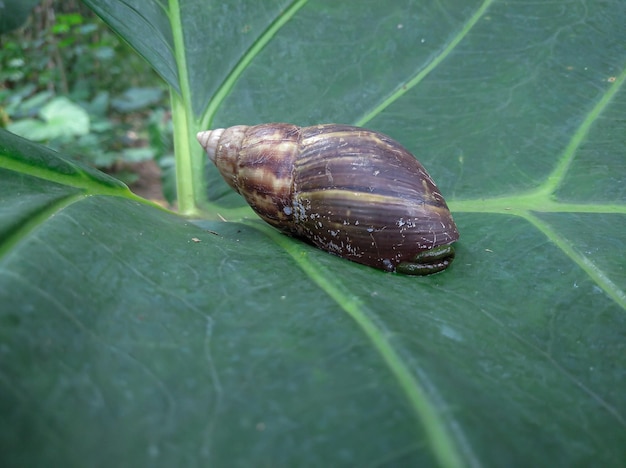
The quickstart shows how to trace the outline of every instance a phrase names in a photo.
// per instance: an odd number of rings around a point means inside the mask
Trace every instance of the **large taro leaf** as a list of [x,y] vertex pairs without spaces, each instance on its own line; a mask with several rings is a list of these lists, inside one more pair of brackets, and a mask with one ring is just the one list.
[[0,132],[0,243],[1,399],[0,451],[6,466],[186,466],[403,465],[422,466],[624,466],[626,437],[626,182],[624,82],[626,78],[626,4],[619,0],[600,2],[318,2],[179,2],[115,1],[87,2],[141,52],[173,87],[187,95],[199,121],[223,125],[283,120],[304,124],[331,121],[362,124],[389,134],[407,146],[426,165],[450,203],[461,234],[456,261],[446,273],[421,279],[383,273],[333,257],[267,229],[240,205],[211,170],[213,208],[232,222],[188,221],[141,202],[111,180],[67,163],[47,150]]

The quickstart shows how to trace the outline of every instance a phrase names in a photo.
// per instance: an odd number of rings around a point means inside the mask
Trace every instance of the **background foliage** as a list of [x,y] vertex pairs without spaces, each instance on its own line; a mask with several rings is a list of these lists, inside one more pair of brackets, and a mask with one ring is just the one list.
[[[335,2],[319,0],[250,2],[91,0],[87,3],[150,63],[170,88],[176,149],[178,196],[181,212],[198,216],[193,222],[136,198],[118,181],[6,132],[0,132],[0,200],[1,407],[0,451],[10,466],[39,464],[71,466],[97,465],[338,466],[624,466],[626,439],[626,273],[622,253],[626,247],[626,162],[624,155],[626,56],[626,5],[622,1],[550,3],[449,0],[437,2]],[[461,234],[455,263],[445,273],[421,279],[387,274],[333,257],[265,227],[206,163],[193,135],[206,127],[265,121],[356,123],[381,131],[404,143],[425,165],[450,203]]]
[[[31,17],[23,17],[23,24],[11,20],[18,29],[0,36],[0,124],[12,132],[46,144],[75,158],[114,173],[129,183],[136,182],[137,174],[132,173],[133,163],[155,158],[167,170],[173,163],[171,136],[171,123],[166,88],[147,64],[82,3],[75,1],[46,0],[37,5],[27,2],[6,2],[4,18],[22,18],[21,14],[33,9]],[[169,199],[173,198],[173,193],[167,193]]]

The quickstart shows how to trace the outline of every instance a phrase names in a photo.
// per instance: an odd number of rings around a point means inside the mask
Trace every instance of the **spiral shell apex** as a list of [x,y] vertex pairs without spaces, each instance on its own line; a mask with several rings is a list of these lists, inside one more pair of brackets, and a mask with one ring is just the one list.
[[253,126],[237,126],[198,133],[197,138],[227,183],[243,196],[256,213],[269,224],[290,235],[301,238],[326,251],[344,258],[380,269],[420,275],[435,273],[446,269],[455,257],[452,244],[460,237],[447,205],[432,179],[412,154],[388,136],[363,128],[334,124],[300,127],[290,124],[272,123]]

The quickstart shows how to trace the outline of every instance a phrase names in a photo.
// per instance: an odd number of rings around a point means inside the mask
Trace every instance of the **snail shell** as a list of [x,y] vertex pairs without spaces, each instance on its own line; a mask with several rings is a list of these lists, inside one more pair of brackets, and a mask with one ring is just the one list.
[[197,138],[228,184],[245,198],[248,203],[263,220],[287,234],[301,238],[328,252],[353,261],[388,271],[398,271],[410,274],[429,274],[444,270],[454,258],[452,243],[460,237],[447,205],[429,174],[410,152],[388,136],[358,127],[330,124],[305,127],[281,123],[272,123],[253,126],[237,126],[198,133]]

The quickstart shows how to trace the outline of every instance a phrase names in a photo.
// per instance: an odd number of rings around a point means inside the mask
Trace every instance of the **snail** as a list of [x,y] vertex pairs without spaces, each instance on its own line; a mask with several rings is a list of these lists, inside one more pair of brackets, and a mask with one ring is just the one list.
[[455,255],[452,244],[460,236],[444,199],[429,174],[411,153],[390,137],[377,132],[347,125],[329,124],[304,127],[282,123],[270,123],[253,126],[236,126],[197,133],[198,140],[227,183],[238,192],[264,221],[287,234],[303,239],[328,252],[371,267],[413,275],[425,275],[442,271],[450,265]]

